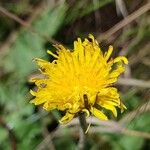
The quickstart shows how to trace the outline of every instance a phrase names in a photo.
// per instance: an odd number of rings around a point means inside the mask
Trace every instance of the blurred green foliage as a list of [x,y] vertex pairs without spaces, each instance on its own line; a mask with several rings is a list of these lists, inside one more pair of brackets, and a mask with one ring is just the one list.
[[[53,6],[49,5],[42,10],[39,16],[33,21],[31,25],[36,31],[32,32],[30,27],[17,27],[13,20],[10,20],[3,15],[0,19],[0,39],[2,40],[1,45],[5,42],[6,38],[11,31],[16,30],[16,40],[6,51],[2,51],[2,55],[0,55],[0,115],[9,127],[13,131],[16,138],[17,148],[23,150],[33,150],[43,141],[43,137],[45,137],[45,130],[53,129],[51,125],[60,116],[59,112],[55,111],[52,113],[48,113],[41,109],[36,107],[29,103],[31,96],[29,93],[29,89],[34,87],[28,80],[32,74],[36,73],[37,69],[36,65],[31,60],[36,57],[51,59],[46,53],[46,48],[51,47],[46,45],[48,41],[49,37],[57,37],[61,35],[59,32],[70,26],[75,22],[80,20],[82,25],[82,18],[88,18],[92,14],[104,7],[110,5],[114,6],[115,2],[112,0],[97,0],[89,1],[84,1],[59,2]],[[88,142],[87,149],[95,150],[98,149],[127,150],[139,150],[145,147],[147,141],[142,138],[116,134],[97,134],[94,141],[92,136],[88,138]],[[139,51],[139,45],[141,49],[148,40],[150,33],[148,26],[147,17],[146,15],[141,19],[140,17],[138,25],[134,28],[129,28],[127,32],[123,32],[119,39],[115,41],[116,47],[120,45],[124,45],[127,41],[136,36],[135,42],[128,46],[128,57],[130,57]],[[145,102],[143,99],[143,91],[135,89],[131,90],[126,88],[122,92],[122,98],[125,102],[129,110],[123,114],[125,115],[135,109],[140,105]],[[54,144],[56,149],[73,150],[77,148],[77,138],[68,131],[64,129],[64,138],[54,138]],[[150,132],[150,121],[148,113],[144,113],[135,118],[129,123],[128,128],[130,129]],[[2,2],[3,5],[8,7],[7,9],[19,16],[30,13],[26,9],[31,10],[33,6],[29,2],[24,1],[22,2],[16,2],[9,5]],[[9,133],[6,128],[0,125],[0,149],[10,150],[11,146],[11,140],[9,136]],[[132,76],[135,77],[140,78],[139,69],[134,69]],[[91,31],[87,23],[87,31]],[[144,65],[143,69],[146,70],[148,67]],[[147,80],[148,75],[144,76]],[[136,65],[130,68],[136,68]],[[80,35],[84,35],[84,33],[80,33]],[[100,136],[104,137],[102,140]],[[30,15],[35,12],[32,10],[33,11]],[[78,32],[73,30],[72,32]],[[34,5],[36,5],[35,1]]]

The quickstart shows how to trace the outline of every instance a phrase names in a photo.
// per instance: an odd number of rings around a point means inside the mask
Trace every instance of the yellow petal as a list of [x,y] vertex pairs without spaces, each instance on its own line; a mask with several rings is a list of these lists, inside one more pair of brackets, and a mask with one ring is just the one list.
[[37,98],[36,96],[36,98],[30,101],[30,103],[34,103],[34,105],[39,105],[45,102],[46,101],[43,97],[43,99],[41,98]]
[[44,109],[48,111],[51,110],[56,109],[57,108],[57,104],[56,103],[54,104],[51,103],[51,105],[49,102],[45,102],[43,106]]
[[[61,45],[54,45],[57,49],[57,55],[48,50],[47,52],[51,55],[56,58],[55,61],[50,62],[40,59],[34,59],[40,67],[42,76],[41,75],[37,77],[32,79],[32,83],[33,81],[37,87],[37,89],[35,92],[31,91],[31,94],[36,98],[31,102],[37,105],[43,104],[44,109],[48,110],[57,109],[66,112],[66,115],[59,121],[62,123],[66,123],[73,119],[74,115],[80,112],[85,112],[88,117],[91,113],[100,119],[107,120],[107,116],[101,111],[96,108],[92,108],[96,105],[94,104],[99,105],[113,112],[116,117],[117,113],[115,107],[116,106],[123,110],[126,107],[122,104],[120,105],[119,95],[116,89],[112,87],[114,82],[116,82],[118,77],[125,69],[123,63],[127,64],[128,60],[124,57],[120,56],[114,59],[109,59],[113,50],[113,46],[109,46],[108,52],[104,56],[97,42],[91,34],[89,37],[83,41],[79,38],[74,43],[74,51],[70,50]],[[85,100],[82,96],[86,94],[88,98]]]
[[65,109],[69,109],[67,108],[71,109],[72,107],[73,106],[69,103],[66,103],[64,106]]
[[127,58],[123,56],[118,56],[120,57],[117,57],[114,59],[114,63],[121,61],[122,61],[126,64],[128,64],[128,62]]
[[104,104],[99,105],[101,106],[108,110],[112,111],[115,117],[117,117],[117,112],[115,107],[111,105],[108,105],[104,103]]
[[51,55],[56,58],[58,58],[58,56],[53,53],[49,50],[47,50],[47,53]]
[[39,66],[41,66],[49,64],[50,63],[42,59],[36,58],[35,58],[32,60],[37,62]]
[[105,60],[106,58],[106,62],[110,57],[113,51],[113,46],[110,45],[107,53],[106,52]]
[[122,114],[126,108],[127,109],[125,105],[121,102],[120,104],[121,112]]
[[88,34],[90,35],[88,37],[93,40],[91,41],[96,44],[97,46],[98,44],[97,40],[95,40],[94,36],[92,34]]
[[70,114],[68,111],[63,118],[60,118],[62,119],[58,121],[62,124],[64,124],[69,122],[73,119],[74,115],[75,114]]
[[30,90],[30,92],[33,96],[37,95],[35,94],[37,93],[32,90]]
[[90,111],[91,111],[92,114],[96,117],[101,120],[108,120],[107,116],[102,112],[94,107],[92,107]]
[[86,117],[87,119],[90,115],[89,111],[86,109],[84,109],[81,111],[86,113]]

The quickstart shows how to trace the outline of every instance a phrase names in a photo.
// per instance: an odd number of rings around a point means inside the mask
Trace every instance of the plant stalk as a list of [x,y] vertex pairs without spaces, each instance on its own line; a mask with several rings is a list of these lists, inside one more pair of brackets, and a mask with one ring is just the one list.
[[81,128],[80,129],[80,134],[79,137],[80,135],[79,139],[78,148],[80,150],[84,150],[85,149],[86,141],[86,131],[88,127],[86,120],[86,114],[84,113],[80,113],[79,116],[79,120]]

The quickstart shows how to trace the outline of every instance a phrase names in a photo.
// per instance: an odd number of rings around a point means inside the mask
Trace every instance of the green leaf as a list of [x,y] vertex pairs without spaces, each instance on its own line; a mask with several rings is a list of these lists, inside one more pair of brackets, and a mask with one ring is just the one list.
[[7,73],[13,72],[15,74],[20,78],[26,77],[28,75],[35,69],[35,65],[32,61],[33,58],[37,57],[41,57],[45,55],[46,54],[45,50],[44,45],[47,42],[46,39],[42,36],[51,37],[54,35],[61,25],[64,19],[67,7],[65,3],[62,3],[64,4],[58,6],[54,9],[46,9],[41,15],[33,24],[33,28],[35,29],[36,33],[32,33],[29,29],[22,29],[18,35],[18,37],[16,41],[9,51],[10,51],[6,58],[1,58],[0,63],[1,65]]
[[68,24],[73,22],[77,19],[87,15],[92,12],[112,2],[112,0],[98,0],[90,1],[84,0],[86,1],[76,1],[75,5],[72,6],[74,7],[71,7],[67,14],[68,14],[65,21],[65,24]]

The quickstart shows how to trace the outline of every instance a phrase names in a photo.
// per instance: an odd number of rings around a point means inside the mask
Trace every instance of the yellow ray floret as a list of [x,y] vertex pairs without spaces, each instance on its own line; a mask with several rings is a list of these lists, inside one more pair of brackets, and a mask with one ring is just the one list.
[[120,100],[120,98],[117,89],[111,86],[117,81],[118,76],[125,71],[123,64],[128,64],[128,60],[122,56],[112,59],[110,57],[113,51],[113,47],[110,45],[108,50],[104,55],[97,42],[91,34],[88,39],[86,39],[82,42],[80,38],[74,42],[74,50],[70,51],[61,45],[54,45],[57,49],[57,54],[55,54],[50,51],[47,52],[56,59],[52,62],[48,62],[44,60],[40,59],[35,59],[40,68],[40,70],[43,76],[42,78],[35,78],[31,80],[35,83],[37,87],[37,91],[31,91],[31,93],[35,98],[31,102],[37,105],[43,104],[43,109],[50,110],[57,109],[65,112],[65,116],[59,121],[62,123],[66,123],[70,121],[74,118],[77,113],[83,112],[87,114],[87,117],[91,115],[91,114],[102,120],[107,120],[108,118],[104,112],[105,109],[111,111],[116,118],[117,112],[116,107],[119,107],[122,111],[126,108]]

